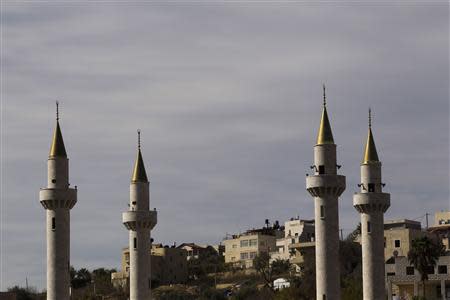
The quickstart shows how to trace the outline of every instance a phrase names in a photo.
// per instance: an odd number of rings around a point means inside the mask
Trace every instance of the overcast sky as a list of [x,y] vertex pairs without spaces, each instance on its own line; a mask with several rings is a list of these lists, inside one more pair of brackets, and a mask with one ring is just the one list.
[[409,1],[392,3],[285,2],[243,1],[221,2],[134,2],[110,1],[90,3],[44,1],[36,3],[15,1],[3,3],[2,175],[1,208],[2,257],[0,291],[16,284],[25,285],[25,277],[33,287],[44,288],[46,269],[45,211],[39,202],[38,189],[46,185],[46,164],[55,122],[55,100],[61,100],[61,126],[70,163],[70,184],[78,186],[78,202],[71,212],[71,263],[77,268],[120,267],[121,248],[127,246],[128,234],[121,222],[121,213],[127,209],[130,177],[136,153],[136,128],[142,129],[143,155],[151,185],[151,206],[158,209],[158,223],[152,233],[154,241],[169,244],[174,242],[219,243],[227,233],[235,233],[263,225],[266,218],[283,222],[291,217],[313,218],[313,201],[305,189],[305,174],[309,172],[321,112],[322,82],[327,84],[328,108],[342,174],[347,176],[347,188],[340,200],[340,225],[347,233],[358,224],[359,216],[352,206],[352,197],[359,181],[359,168],[367,132],[367,109],[373,108],[373,132],[383,168],[385,191],[391,193],[391,205],[385,219],[409,218],[424,221],[423,214],[449,209],[449,2]]

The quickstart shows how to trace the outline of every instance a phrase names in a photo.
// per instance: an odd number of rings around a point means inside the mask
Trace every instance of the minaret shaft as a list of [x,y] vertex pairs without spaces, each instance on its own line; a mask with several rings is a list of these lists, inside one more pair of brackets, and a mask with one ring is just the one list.
[[70,297],[70,243],[70,210],[63,208],[59,208],[46,211],[46,220],[47,228],[46,232],[47,236],[47,300],[69,299]]
[[128,212],[135,215],[136,219],[136,223],[134,226],[134,230],[129,230],[130,273],[130,300],[146,300],[150,299],[151,288],[150,281],[150,227],[140,223],[143,222],[151,222],[151,216],[139,216],[140,212],[145,213],[149,212],[149,182],[135,182],[130,184],[130,207],[132,211]]
[[337,175],[336,154],[336,144],[319,144],[314,147],[314,175],[307,177],[307,189],[314,198],[315,208],[316,276],[316,299],[340,299],[340,285],[339,232],[338,198],[345,189],[345,177],[341,175]]
[[363,300],[385,300],[385,279],[384,242],[384,237],[383,233],[384,229],[384,222],[383,213],[380,211],[368,213],[361,213],[361,234],[362,256],[363,280]]

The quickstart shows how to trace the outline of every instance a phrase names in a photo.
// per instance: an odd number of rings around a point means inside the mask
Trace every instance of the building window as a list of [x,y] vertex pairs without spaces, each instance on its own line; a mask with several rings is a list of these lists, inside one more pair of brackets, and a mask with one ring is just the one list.
[[134,238],[133,241],[133,248],[136,249],[137,249],[137,238]]
[[322,204],[320,207],[320,216],[321,218],[325,218],[325,208]]
[[246,253],[241,253],[240,255],[240,259],[243,260],[245,260],[249,258],[249,253],[245,252]]
[[386,248],[386,237],[384,237],[384,248]]
[[414,267],[410,266],[407,266],[406,269],[406,275],[414,275]]
[[235,261],[235,257],[231,257],[231,261]]
[[326,295],[323,295],[323,300],[326,300]]
[[250,252],[249,257],[251,258],[249,259],[254,259],[255,258],[257,253],[255,252]]
[[439,265],[438,268],[438,274],[447,274],[447,266],[445,265]]
[[375,192],[375,184],[371,183],[369,183],[368,186],[368,192]]
[[291,243],[294,244],[295,243],[295,239],[291,239]]
[[395,276],[395,272],[387,272],[387,276]]
[[434,266],[427,266],[425,272],[426,270],[426,273],[430,275],[430,274],[434,274]]
[[52,230],[55,230],[56,226],[56,222],[55,217],[52,217]]
[[395,240],[394,243],[394,247],[396,248],[400,248],[400,240]]
[[371,224],[368,220],[367,225],[367,232],[370,233],[371,233]]
[[250,247],[257,246],[258,245],[257,240],[258,239],[253,239],[249,240],[249,245]]
[[325,174],[325,166],[323,165],[319,165],[319,174]]
[[249,240],[241,240],[240,243],[240,247],[248,247],[249,245]]
[[237,248],[237,244],[233,244],[232,247],[233,249]]

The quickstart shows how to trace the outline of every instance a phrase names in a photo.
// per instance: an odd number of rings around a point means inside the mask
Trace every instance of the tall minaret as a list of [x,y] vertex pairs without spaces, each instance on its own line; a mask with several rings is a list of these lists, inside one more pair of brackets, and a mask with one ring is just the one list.
[[130,300],[147,300],[151,299],[150,253],[151,242],[150,241],[150,232],[157,223],[157,210],[149,211],[149,184],[142,157],[140,143],[140,132],[138,129],[138,149],[137,156],[131,180],[130,189],[130,202],[128,211],[123,213],[122,219],[125,226],[129,231],[130,274]]
[[346,184],[345,180],[345,176],[337,175],[336,152],[336,145],[334,141],[327,113],[326,102],[325,86],[323,86],[323,110],[316,144],[314,147],[314,165],[310,168],[314,169],[314,175],[306,177],[306,186],[309,193],[314,197],[315,207],[315,222],[316,288],[316,300],[340,300],[339,233],[338,198],[345,189]]
[[70,211],[77,202],[77,190],[73,188],[69,188],[69,167],[68,160],[59,124],[58,101],[57,104],[56,125],[50,150],[48,161],[48,180],[47,187],[40,190],[40,202],[46,210],[47,261],[47,300],[69,300],[70,296],[70,276],[69,272],[70,266]]
[[353,205],[361,216],[361,227],[363,274],[363,300],[382,300],[386,299],[385,284],[384,237],[384,212],[390,207],[390,194],[381,192],[383,185],[381,178],[381,162],[379,161],[371,128],[371,112],[369,108],[369,124],[368,135],[363,160],[360,167],[361,173],[361,182],[358,186],[362,189],[353,196]]

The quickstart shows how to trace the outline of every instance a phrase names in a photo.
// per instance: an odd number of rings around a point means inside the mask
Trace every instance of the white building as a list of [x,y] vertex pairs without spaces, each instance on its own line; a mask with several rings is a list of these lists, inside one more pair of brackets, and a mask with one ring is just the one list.
[[300,243],[314,241],[315,236],[314,227],[314,220],[302,220],[298,218],[291,218],[290,220],[285,222],[284,237],[276,240],[276,251],[271,252],[271,260],[282,259],[286,260],[288,259],[290,260],[293,256],[292,249],[292,245]]

